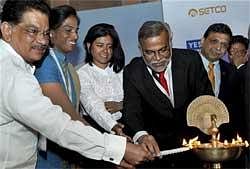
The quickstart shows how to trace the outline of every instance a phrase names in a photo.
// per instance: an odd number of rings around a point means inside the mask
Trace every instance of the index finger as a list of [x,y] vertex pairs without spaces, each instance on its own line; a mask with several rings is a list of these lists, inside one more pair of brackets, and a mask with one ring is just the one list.
[[147,143],[148,148],[153,155],[156,156],[160,155],[160,150],[158,144],[152,135],[149,135],[147,140],[145,141],[149,143]]

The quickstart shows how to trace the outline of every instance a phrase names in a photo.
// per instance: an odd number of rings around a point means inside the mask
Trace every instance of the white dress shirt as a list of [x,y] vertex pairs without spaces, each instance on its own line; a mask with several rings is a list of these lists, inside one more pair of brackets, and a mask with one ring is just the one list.
[[[215,80],[215,86],[214,93],[216,97],[218,97],[220,88],[221,80],[221,73],[220,69],[219,60],[214,62],[213,61],[214,66]],[[208,73],[209,68],[208,67],[209,61],[204,57],[206,56],[203,56],[201,52],[199,52],[203,63],[204,67]]]
[[93,62],[92,67],[87,63],[78,70],[79,77],[81,86],[80,99],[83,105],[86,112],[85,113],[89,115],[101,126],[107,131],[111,132],[111,129],[117,124],[117,120],[121,118],[122,115],[120,111],[112,114],[106,110],[104,102],[109,101],[115,101],[119,102],[123,100],[123,72],[116,73],[113,71],[113,67],[108,66],[104,69],[97,67]]
[[35,168],[37,157],[38,132],[62,146],[78,152],[79,153],[85,156],[93,159],[109,161],[114,163],[119,164],[123,157],[126,145],[126,138],[107,134],[108,133],[102,134],[90,126],[86,126],[78,121],[72,121],[68,115],[62,111],[60,107],[52,104],[49,98],[43,96],[40,86],[33,74],[34,68],[27,64],[19,54],[7,43],[0,39],[0,124],[0,168],[19,168]]
[[[153,78],[154,81],[157,86],[162,92],[163,93],[167,96],[174,108],[174,99],[173,88],[172,71],[171,66],[172,68],[172,62],[170,59],[170,62],[169,62],[167,67],[164,73],[164,76],[167,82],[169,91],[170,94],[167,93],[167,92],[162,86],[157,79],[153,76],[152,69],[148,67],[147,68],[147,69]],[[133,137],[133,141],[136,143],[141,136],[148,134],[148,132],[146,131],[138,131]]]

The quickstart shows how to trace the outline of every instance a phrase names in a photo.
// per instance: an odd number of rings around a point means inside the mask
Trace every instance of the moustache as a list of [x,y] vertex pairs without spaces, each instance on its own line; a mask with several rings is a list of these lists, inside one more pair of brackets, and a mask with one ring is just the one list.
[[167,63],[171,60],[169,59],[164,59],[160,61],[151,61],[150,64],[154,64],[158,65],[161,64],[165,64],[167,61]]
[[48,45],[33,45],[32,48],[35,49],[42,50],[46,50],[48,47]]

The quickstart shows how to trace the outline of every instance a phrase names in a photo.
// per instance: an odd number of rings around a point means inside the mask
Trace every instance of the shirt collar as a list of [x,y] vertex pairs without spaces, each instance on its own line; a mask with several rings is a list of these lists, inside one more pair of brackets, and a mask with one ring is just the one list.
[[[203,63],[207,68],[209,64],[209,62],[205,56],[200,52],[199,53],[200,55]],[[215,66],[219,64],[219,60],[218,60],[214,62],[212,62]]]
[[92,62],[92,65],[94,66],[92,66],[94,70],[99,72],[103,74],[108,74],[112,72],[113,72],[113,66],[110,67],[109,65],[104,69],[101,68],[97,66]]
[[24,60],[22,56],[18,54],[10,44],[1,39],[0,40],[0,44],[1,48],[5,49],[11,54],[10,57],[11,57],[13,62],[18,65],[25,69],[27,71],[33,74],[35,70],[35,66],[29,64]]
[[65,54],[56,48],[53,48],[53,50],[55,54],[55,55],[58,60],[60,64],[67,62],[67,58],[66,58]]
[[239,69],[243,66],[245,65],[243,64],[241,64],[237,66],[237,69]]

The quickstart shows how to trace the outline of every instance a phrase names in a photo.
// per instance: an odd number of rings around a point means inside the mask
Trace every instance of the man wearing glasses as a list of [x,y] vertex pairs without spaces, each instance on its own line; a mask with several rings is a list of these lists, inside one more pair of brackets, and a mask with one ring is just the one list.
[[[236,73],[236,67],[222,60],[222,58],[228,50],[230,55],[237,53],[237,54],[246,52],[243,50],[234,48],[237,46],[231,46],[231,49],[229,51],[230,42],[232,39],[232,32],[229,26],[223,23],[214,23],[207,28],[201,40],[201,49],[200,53],[203,63],[204,67],[207,71],[208,76],[215,95],[217,97],[225,104],[229,112],[229,116],[230,120],[228,124],[220,126],[221,139],[231,139],[238,134],[245,138],[245,128],[243,106],[241,106],[243,99],[240,88],[240,80]],[[238,159],[224,164],[225,167],[236,168],[243,168],[245,164],[244,163],[244,157]]]
[[240,68],[247,62],[248,58],[247,52],[249,44],[249,40],[245,37],[241,35],[234,35],[236,36],[232,36],[231,41],[230,40],[228,51],[229,57],[231,64],[235,65],[237,68],[238,69]]
[[[138,33],[139,48],[141,52],[142,57],[135,58],[128,64],[124,70],[124,99],[123,120],[129,135],[133,137],[134,142],[141,144],[147,148],[154,156],[160,156],[160,150],[176,148],[181,146],[183,138],[191,138],[199,134],[199,130],[193,129],[193,133],[191,128],[187,127],[186,116],[186,110],[189,103],[197,97],[206,94],[212,94],[212,90],[200,57],[198,53],[194,51],[183,49],[172,49],[172,33],[168,24],[157,21],[146,21],[141,27]],[[162,168],[175,168],[202,167],[197,163],[192,163],[188,162],[188,157],[189,153],[178,154],[160,159],[141,167]]]
[[35,168],[37,157],[38,137],[38,133],[42,134],[53,141],[62,146],[75,151],[86,157],[98,160],[105,160],[122,166],[128,168],[133,168],[133,166],[151,157],[144,147],[126,142],[126,138],[124,137],[106,134],[102,134],[93,128],[78,121],[71,120],[70,116],[63,112],[61,108],[52,104],[49,98],[43,96],[41,89],[33,74],[35,69],[33,63],[41,59],[47,49],[49,41],[49,22],[50,8],[41,0],[7,0],[3,7],[1,26],[2,37],[0,40],[0,133],[0,168]]

